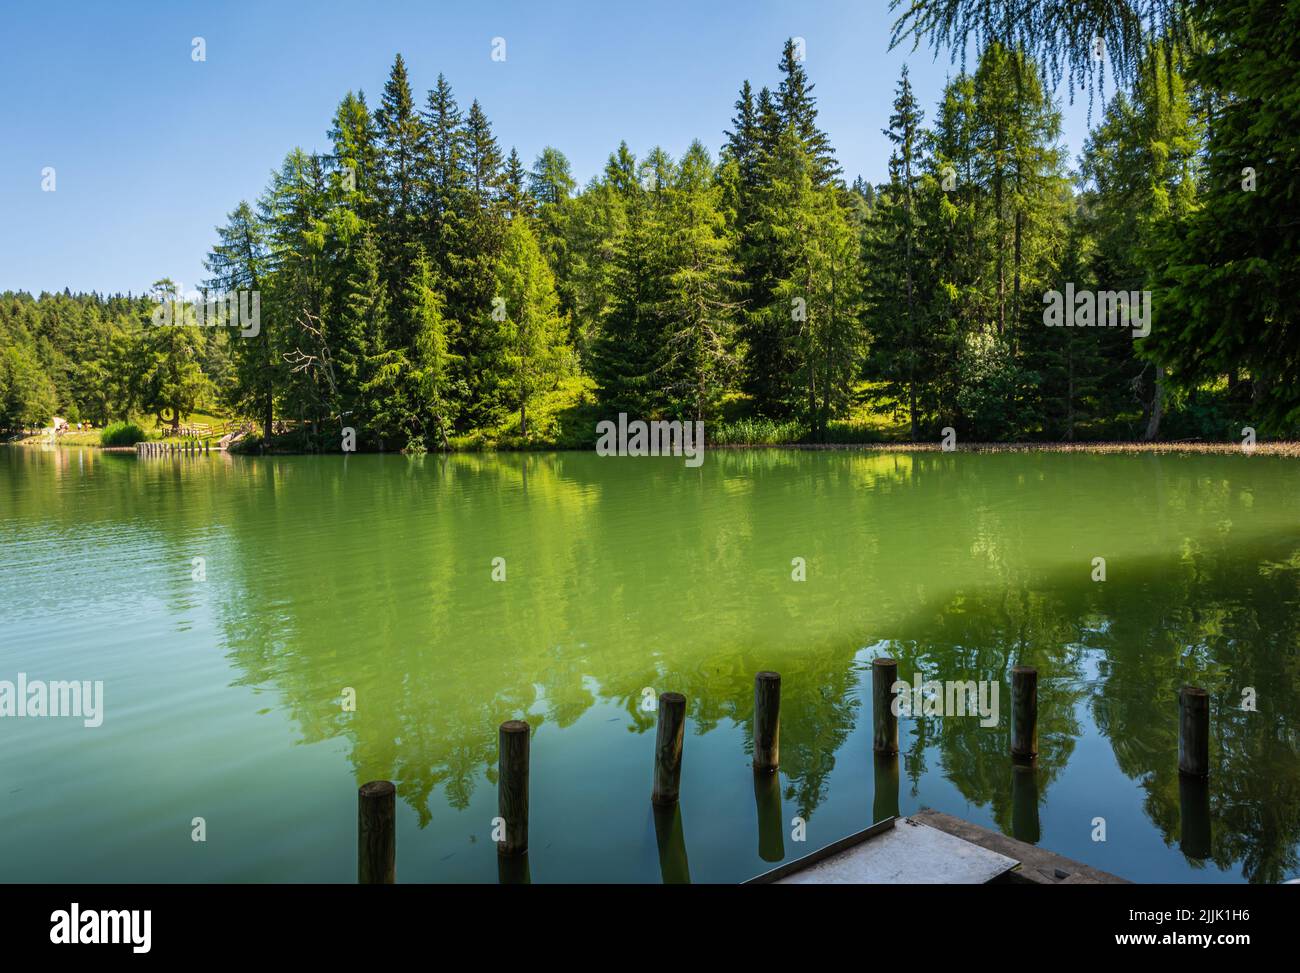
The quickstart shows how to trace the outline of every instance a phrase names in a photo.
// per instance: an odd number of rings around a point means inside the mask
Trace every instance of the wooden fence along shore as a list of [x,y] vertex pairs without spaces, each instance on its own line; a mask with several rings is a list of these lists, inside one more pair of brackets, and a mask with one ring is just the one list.
[[[924,810],[913,818],[989,849],[1018,850],[1049,876],[1055,863],[1091,876],[1081,881],[1125,881],[1032,846],[1038,838],[1035,766],[1038,756],[1037,671],[1033,666],[1013,666],[1009,753],[1013,774],[1013,830],[1020,842],[938,812]],[[891,829],[898,816],[898,717],[892,706],[898,666],[893,658],[879,658],[872,665],[873,749],[875,757],[875,800],[872,826],[750,881],[774,881],[797,873]],[[674,691],[659,695],[651,796],[664,883],[690,882],[678,805],[687,697]],[[1199,687],[1185,686],[1180,690],[1178,762],[1182,824],[1181,849],[1192,858],[1207,858],[1210,849],[1209,784],[1209,692]],[[499,877],[503,883],[528,882],[530,725],[523,720],[508,720],[499,726],[498,808],[504,834],[497,842]],[[765,670],[755,675],[753,733],[754,788],[759,812],[759,851],[763,860],[778,862],[784,858],[779,786],[781,676]],[[358,881],[362,884],[388,884],[396,881],[396,787],[388,780],[363,783],[358,792]],[[1053,885],[1053,878],[1007,876],[1009,880]],[[1058,865],[1055,880],[1069,877]]]

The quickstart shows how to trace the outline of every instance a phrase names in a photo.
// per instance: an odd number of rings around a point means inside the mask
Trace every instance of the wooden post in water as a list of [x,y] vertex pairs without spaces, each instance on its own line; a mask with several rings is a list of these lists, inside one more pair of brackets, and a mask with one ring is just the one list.
[[1018,665],[1012,668],[1012,709],[1010,750],[1013,758],[1019,760],[1034,760],[1038,754],[1037,714],[1037,669],[1031,666]]
[[502,723],[499,729],[498,807],[500,816],[504,821],[504,840],[498,843],[498,853],[502,855],[517,855],[526,853],[528,844],[530,729],[528,722],[520,720],[510,720]]
[[391,884],[395,882],[395,786],[387,779],[363,783],[358,792],[358,884]]
[[884,657],[873,660],[872,669],[873,727],[873,749],[875,753],[888,754],[896,753],[898,748],[898,720],[893,708],[894,693],[893,686],[897,679],[898,666],[894,658]]
[[1180,773],[1198,777],[1206,777],[1209,771],[1209,698],[1207,690],[1199,687],[1183,686],[1180,692],[1179,703],[1180,708],[1179,769]]
[[684,695],[674,692],[664,692],[658,697],[658,719],[654,766],[654,782],[651,801],[658,805],[670,805],[678,802],[683,743],[686,700]]
[[770,773],[776,771],[779,764],[780,707],[781,677],[777,672],[761,671],[755,676],[754,696],[755,708],[753,729],[754,741],[753,768],[757,771]]

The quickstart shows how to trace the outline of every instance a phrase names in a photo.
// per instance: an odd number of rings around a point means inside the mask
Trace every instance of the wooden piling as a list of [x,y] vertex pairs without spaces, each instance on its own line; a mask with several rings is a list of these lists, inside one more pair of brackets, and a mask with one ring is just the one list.
[[1020,760],[1034,760],[1038,752],[1037,715],[1037,671],[1035,667],[1019,665],[1012,668],[1012,710],[1010,750],[1013,758]]
[[526,885],[531,884],[531,876],[529,860],[529,856],[526,852],[518,855],[497,855],[498,871],[498,882],[503,885]]
[[755,709],[753,727],[754,747],[753,768],[757,771],[770,773],[776,771],[779,765],[780,709],[781,677],[777,672],[762,671],[756,674],[754,688],[754,703]]
[[893,708],[894,696],[893,687],[897,679],[898,666],[894,658],[884,657],[873,660],[872,669],[873,727],[873,749],[876,753],[889,754],[897,753],[898,748],[898,720]]
[[517,855],[526,853],[528,845],[530,730],[529,724],[521,720],[508,720],[499,726],[498,808],[500,817],[504,820],[504,840],[497,843],[498,853],[502,855]]
[[1209,694],[1204,688],[1183,685],[1179,698],[1180,720],[1179,747],[1179,772],[1197,777],[1206,777],[1209,771]]
[[364,783],[358,790],[358,883],[363,884],[391,884],[395,882],[395,851],[396,841],[395,818],[395,785],[386,779]]
[[654,766],[654,784],[652,794],[652,803],[660,805],[671,805],[678,801],[684,730],[686,699],[684,695],[674,692],[661,693],[658,700],[658,720]]

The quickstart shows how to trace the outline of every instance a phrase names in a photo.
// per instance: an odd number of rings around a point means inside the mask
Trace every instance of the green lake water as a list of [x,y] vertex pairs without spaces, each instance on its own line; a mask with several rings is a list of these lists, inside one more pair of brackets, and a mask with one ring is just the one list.
[[[1138,881],[1279,881],[1300,874],[1300,461],[1258,456],[710,451],[698,470],[675,458],[602,458],[589,454],[145,459],[97,451],[0,448],[0,680],[103,680],[104,723],[87,729],[78,718],[0,718],[0,881],[355,881],[356,786],[381,777],[397,783],[399,882],[495,882],[496,726],[508,718],[533,725],[529,872],[533,881],[738,882],[865,827],[883,815],[931,806]],[[895,656],[902,679],[991,680],[1002,686],[998,726],[955,715],[902,717],[898,764],[879,764],[871,755],[871,659]],[[655,717],[643,701],[669,689],[688,696],[679,816],[656,818],[650,803]],[[1211,773],[1207,789],[1179,785],[1176,690],[1186,682],[1211,690]],[[782,673],[781,772],[767,787],[750,772],[754,673],[765,668]],[[1033,773],[1015,772],[1007,755],[1011,665],[1039,667],[1040,758]],[[192,841],[193,818],[204,818],[207,841]],[[805,559],[806,581],[792,580],[793,558]],[[792,839],[792,818],[804,819],[806,842]],[[1095,557],[1105,557],[1106,581],[1093,581]]]

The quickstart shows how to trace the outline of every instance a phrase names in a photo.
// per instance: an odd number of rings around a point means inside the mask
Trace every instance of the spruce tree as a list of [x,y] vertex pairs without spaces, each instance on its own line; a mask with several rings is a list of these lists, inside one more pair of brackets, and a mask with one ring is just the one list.
[[527,439],[529,408],[540,395],[552,389],[571,368],[572,356],[567,341],[567,324],[561,315],[553,276],[526,221],[516,218],[508,223],[502,252],[496,268],[496,302],[485,328],[494,324],[495,347],[499,352],[500,369],[495,376],[497,386],[494,391],[506,405],[519,415],[519,435]]

